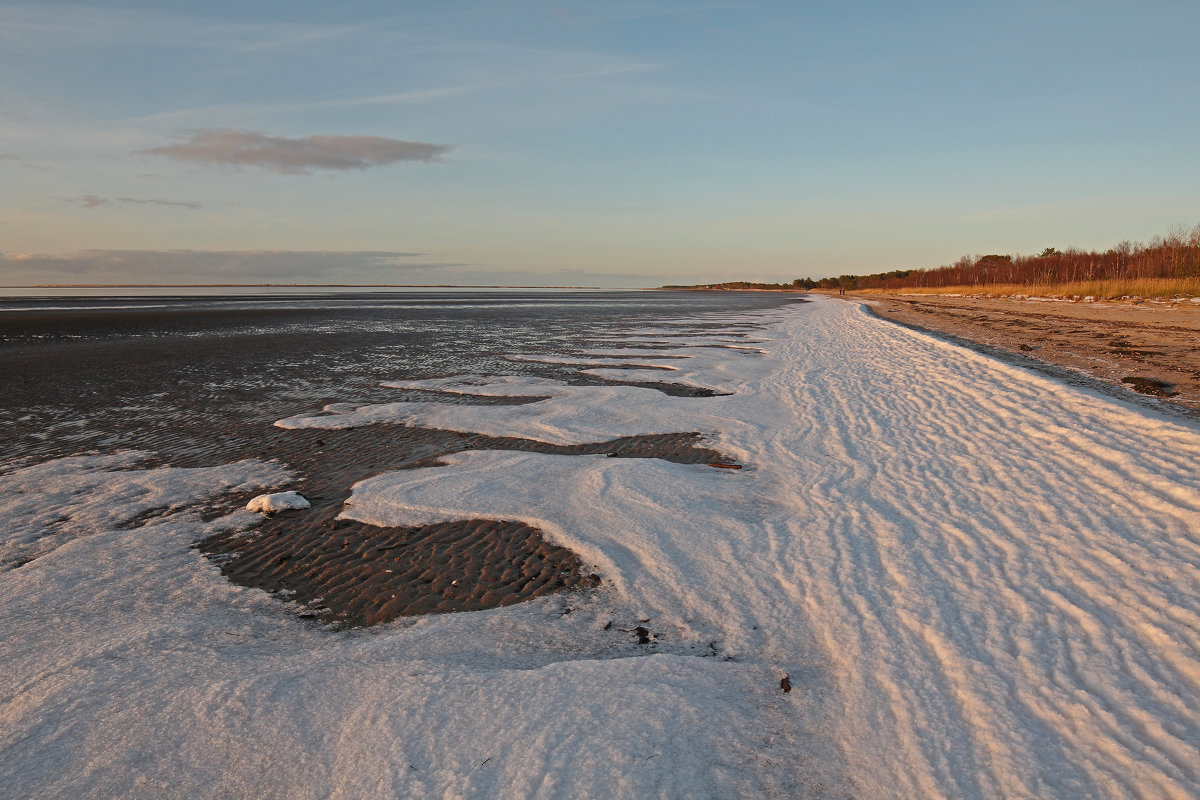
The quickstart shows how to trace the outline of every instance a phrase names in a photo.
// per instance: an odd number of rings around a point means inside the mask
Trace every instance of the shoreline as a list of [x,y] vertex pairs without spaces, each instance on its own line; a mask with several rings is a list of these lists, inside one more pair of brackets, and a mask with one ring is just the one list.
[[1001,359],[1031,367],[1071,383],[1085,382],[1109,394],[1181,413],[1193,419],[1200,418],[1200,309],[1188,305],[1117,302],[1077,303],[975,296],[909,295],[877,292],[854,292],[843,299],[863,303],[872,314],[886,320],[948,338]]

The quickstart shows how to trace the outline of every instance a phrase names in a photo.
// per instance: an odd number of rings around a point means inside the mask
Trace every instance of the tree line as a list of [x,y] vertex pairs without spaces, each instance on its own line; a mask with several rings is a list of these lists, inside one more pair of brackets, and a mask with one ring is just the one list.
[[816,284],[805,287],[801,287],[802,279],[797,279],[790,283],[770,283],[738,281],[693,285],[665,285],[659,288],[670,290],[701,290],[760,291],[771,290],[775,291],[792,290],[799,288],[816,288]]
[[918,269],[901,269],[866,275],[844,275],[819,279],[798,278],[789,285],[762,284],[763,288],[832,289],[878,289],[935,288],[1008,284],[1047,285],[1108,280],[1179,279],[1200,277],[1200,222],[1193,227],[1174,226],[1164,235],[1156,236],[1147,243],[1124,241],[1103,252],[1068,248],[1062,251],[1048,246],[1040,254],[1027,256],[995,254],[964,256],[952,264],[934,268]]

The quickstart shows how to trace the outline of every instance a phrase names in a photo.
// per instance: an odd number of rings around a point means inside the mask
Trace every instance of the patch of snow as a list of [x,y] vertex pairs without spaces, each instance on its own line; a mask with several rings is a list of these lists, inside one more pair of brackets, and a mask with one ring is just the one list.
[[[451,378],[386,382],[384,386],[403,389],[422,389],[484,397],[495,396],[545,398],[522,405],[493,406],[412,401],[366,405],[332,404],[325,407],[323,414],[292,417],[275,422],[277,426],[291,429],[310,428],[333,429],[358,427],[379,423],[400,422],[409,425],[500,436],[515,436],[562,444],[579,444],[626,436],[678,432],[681,424],[692,426],[681,430],[718,431],[727,424],[730,416],[708,398],[668,398],[655,389],[630,386],[578,386],[551,379],[518,377],[456,376]],[[653,380],[679,382],[695,375],[699,384],[719,388],[733,383],[733,373],[751,374],[769,369],[755,361],[737,356],[698,356],[671,372],[654,371]],[[624,381],[636,370],[619,370]]]
[[68,457],[0,473],[0,547],[0,563],[19,563],[39,556],[77,538],[130,524],[143,514],[169,512],[221,494],[266,488],[287,479],[290,473],[279,465],[250,460],[223,466],[193,469],[165,467],[138,470],[135,466],[152,455],[142,451],[125,451],[107,455]]
[[272,514],[287,510],[300,510],[310,508],[310,502],[296,491],[287,491],[275,493],[259,495],[250,500],[245,509],[252,512]]
[[702,378],[694,377],[685,373],[669,372],[658,370],[623,368],[617,369],[599,368],[580,369],[581,374],[590,375],[608,381],[620,383],[648,382],[677,384],[720,391],[722,387],[711,385]]
[[583,356],[568,356],[564,357],[544,355],[528,355],[512,354],[505,357],[509,360],[551,364],[574,365],[585,365],[599,367],[655,367],[666,370],[672,370],[676,369],[674,365],[649,362],[644,355],[640,355],[642,360],[635,360],[627,353],[625,358]]

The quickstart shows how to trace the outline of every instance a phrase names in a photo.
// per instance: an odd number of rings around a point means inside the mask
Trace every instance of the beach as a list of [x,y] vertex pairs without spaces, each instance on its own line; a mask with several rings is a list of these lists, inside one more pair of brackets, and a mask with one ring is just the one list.
[[856,294],[869,302],[872,311],[886,319],[940,333],[1026,363],[1060,368],[1054,374],[1067,379],[1081,374],[1091,376],[1104,385],[1163,399],[1193,414],[1200,414],[1200,305],[1185,297],[1175,301],[1137,299],[1078,302],[1078,300],[863,292]]
[[[0,510],[10,524],[0,540],[0,784],[10,796],[509,797],[1188,797],[1200,792],[1200,715],[1192,702],[1200,669],[1199,430],[1182,377],[1177,397],[1146,397],[1103,375],[1064,373],[1030,361],[1021,339],[987,340],[1004,310],[916,312],[816,296],[694,293],[656,306],[617,308],[567,297],[532,313],[523,298],[481,309],[343,309],[339,326],[326,325],[330,309],[253,310],[202,335],[167,335],[135,313],[120,330],[45,342],[27,319],[0,358],[8,368]],[[268,515],[245,509],[253,497],[294,489],[312,506]],[[1156,345],[1129,330],[1112,349],[1167,351],[1180,324],[1170,317]],[[1152,379],[1165,360],[1119,361]],[[1108,318],[1070,325],[1097,334]]]

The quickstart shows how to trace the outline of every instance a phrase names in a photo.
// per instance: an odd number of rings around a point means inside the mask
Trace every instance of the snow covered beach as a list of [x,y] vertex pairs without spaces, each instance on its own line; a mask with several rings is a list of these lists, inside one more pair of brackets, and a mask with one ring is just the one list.
[[[205,522],[189,504],[232,491],[287,488],[289,478],[272,462],[243,462],[210,472],[137,468],[136,455],[57,460],[0,475],[4,546],[25,546],[50,529],[62,534],[27,563],[0,575],[0,794],[38,796],[781,797],[1185,797],[1200,794],[1200,570],[1200,428],[1073,388],[869,316],[855,305],[822,300],[796,308],[722,316],[747,342],[676,324],[635,329],[620,338],[631,364],[669,364],[671,377],[726,392],[717,397],[668,397],[648,387],[577,387],[549,380],[439,380],[440,390],[547,397],[524,405],[485,406],[408,401],[335,406],[325,414],[297,413],[279,424],[295,430],[402,423],[567,443],[642,434],[700,430],[744,467],[738,471],[662,461],[484,451],[451,455],[444,466],[385,473],[358,483],[344,513],[357,520],[395,526],[467,515],[528,521],[596,567],[602,589],[482,612],[418,617],[363,632],[330,632],[297,619],[261,592],[231,585],[188,544],[213,529],[252,524],[248,511]],[[609,370],[615,350],[597,347],[595,370]],[[163,506],[181,509],[148,519],[137,515]]]

